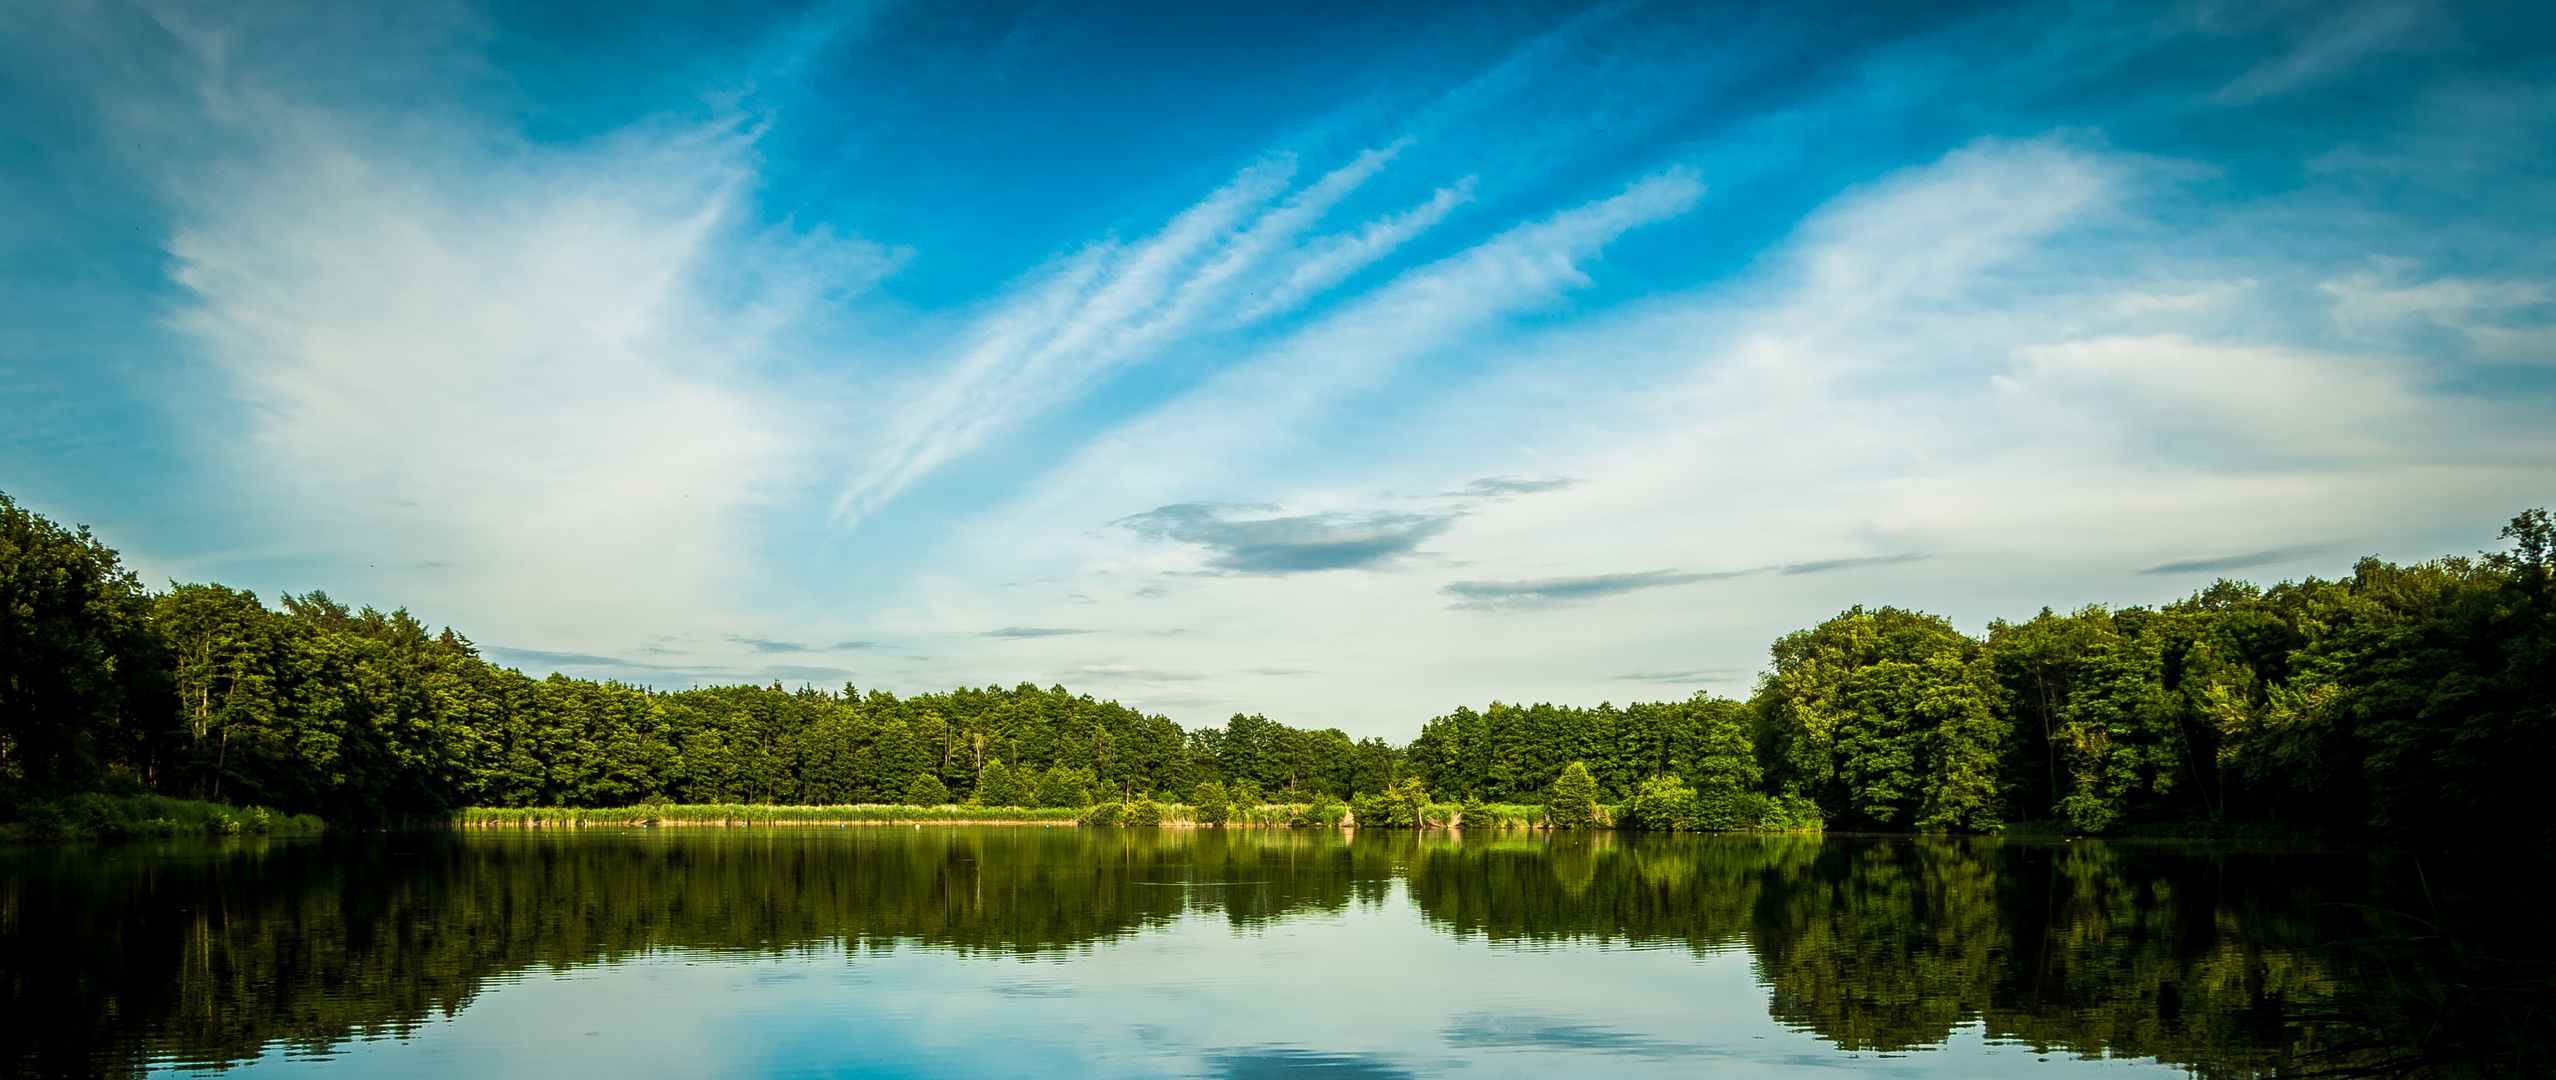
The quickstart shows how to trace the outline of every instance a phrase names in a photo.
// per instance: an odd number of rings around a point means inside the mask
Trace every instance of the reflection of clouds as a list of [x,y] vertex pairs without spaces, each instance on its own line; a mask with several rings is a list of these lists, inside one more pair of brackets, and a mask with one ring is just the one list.
[[1469,1048],[1503,1048],[1589,1052],[1654,1057],[1722,1056],[1686,1042],[1662,1039],[1605,1027],[1534,1016],[1475,1015],[1456,1018],[1441,1034],[1450,1045]]
[[1213,1075],[1228,1080],[1396,1080],[1416,1076],[1413,1072],[1378,1056],[1331,1053],[1284,1048],[1272,1048],[1219,1054],[1212,1061]]

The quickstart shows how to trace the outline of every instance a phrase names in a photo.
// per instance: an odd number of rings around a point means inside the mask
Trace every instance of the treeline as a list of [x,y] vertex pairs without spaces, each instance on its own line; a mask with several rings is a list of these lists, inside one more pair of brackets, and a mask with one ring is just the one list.
[[321,593],[282,596],[278,611],[247,591],[197,583],[151,592],[85,529],[65,529],[0,497],[0,810],[19,818],[31,806],[85,792],[146,793],[269,807],[349,822],[438,813],[461,807],[611,807],[650,803],[954,803],[1077,807],[1141,793],[1184,794],[1206,779],[1273,792],[1380,790],[1393,779],[1398,755],[1384,744],[1240,715],[1222,729],[1186,731],[1170,720],[1055,687],[971,688],[901,699],[888,693],[736,685],[674,692],[553,675],[542,680],[484,661],[470,641],[449,628],[434,632],[402,610],[351,609]]
[[2083,833],[2144,826],[2207,831],[2264,822],[2398,833],[2450,831],[2549,840],[2551,818],[2535,800],[2537,772],[2556,757],[2556,620],[2549,589],[2550,516],[2532,509],[2503,529],[2510,551],[2403,566],[2368,557],[2347,577],[2258,587],[2226,580],[2164,607],[2090,608],[1993,624],[1978,638],[1919,611],[1857,608],[1773,644],[1771,669],[1751,699],[1587,708],[1495,704],[1431,719],[1409,747],[1409,772],[1439,798],[1545,804],[1574,764],[1585,764],[1606,803],[1671,808],[1647,818],[1735,822],[1754,812],[1776,826],[1823,818],[1828,828],[1961,831],[2046,820]]
[[1379,811],[1438,802],[1545,805],[1555,819],[1660,828],[1806,828],[1977,832],[2029,820],[2086,832],[2144,828],[2209,831],[2261,824],[2550,837],[2530,795],[2536,771],[2556,750],[2556,610],[2549,601],[2549,515],[2529,510],[2502,531],[2510,551],[2403,566],[2365,558],[2348,577],[2259,587],[2226,581],[2166,606],[2043,613],[1972,636],[1919,611],[1859,607],[1774,643],[1771,667],[1753,697],[1579,708],[1495,703],[1430,719],[1407,748],[1243,715],[1197,730],[1059,687],[967,688],[906,698],[871,690],[732,686],[671,692],[553,675],[541,680],[483,661],[466,637],[313,592],[267,607],[253,594],[212,584],[149,591],[85,530],[65,530],[0,496],[0,812],[81,792],[155,793],[358,821],[486,807],[881,803],[1067,807],[1149,798],[1224,806],[1329,798]]

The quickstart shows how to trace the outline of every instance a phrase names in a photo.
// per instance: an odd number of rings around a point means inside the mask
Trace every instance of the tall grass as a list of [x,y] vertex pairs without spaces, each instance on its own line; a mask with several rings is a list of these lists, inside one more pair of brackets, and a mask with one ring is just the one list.
[[615,808],[467,808],[454,815],[453,823],[465,826],[555,826],[584,825],[860,823],[989,822],[1072,822],[1079,811],[1074,808],[975,807],[954,805],[924,806],[873,804],[821,806],[790,806],[743,804],[700,804],[696,805],[649,805]]
[[[613,808],[468,808],[452,815],[452,823],[468,827],[693,824],[986,823],[1031,822],[1111,826],[1128,824],[1133,803],[1108,802],[1081,808],[1040,808],[871,804],[818,806],[739,804],[654,805]],[[1550,824],[1544,806],[1532,804],[1485,804],[1433,803],[1423,807],[1424,828],[1515,829],[1542,828]],[[1349,810],[1339,803],[1269,803],[1231,808],[1230,827],[1340,826]],[[1180,802],[1153,803],[1160,826],[1186,827],[1196,824],[1193,808]],[[1613,818],[1613,807],[1600,807],[1601,827]]]

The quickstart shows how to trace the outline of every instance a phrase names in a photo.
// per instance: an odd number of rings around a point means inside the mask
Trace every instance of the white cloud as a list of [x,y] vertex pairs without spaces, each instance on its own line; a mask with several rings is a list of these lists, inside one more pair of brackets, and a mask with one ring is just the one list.
[[[2179,272],[2181,249],[2230,245],[2250,228],[2239,215],[2196,237],[2142,219],[2166,189],[2153,162],[2053,139],[1986,141],[1839,196],[1750,277],[1522,333],[1504,320],[1586,280],[1583,262],[1624,229],[1678,212],[1689,198],[1562,214],[1375,289],[1190,394],[1092,443],[1019,500],[964,527],[1002,542],[955,553],[913,593],[914,618],[952,618],[986,604],[967,582],[986,574],[1061,576],[1132,630],[1184,627],[1147,645],[1145,662],[1196,674],[1184,693],[1240,700],[1285,720],[1403,736],[1412,720],[1483,698],[1595,701],[1625,693],[1624,671],[1673,673],[1681,688],[1745,694],[1769,640],[1859,602],[1941,610],[1971,626],[2053,605],[2165,600],[2218,568],[2295,572],[2300,559],[2434,541],[2398,522],[2446,522],[2541,483],[2548,438],[2508,408],[2442,397],[2394,350],[2261,338],[2308,322],[2238,318],[2245,311],[2317,309],[2324,273],[2257,254],[2246,277]],[[1196,577],[1203,555],[1098,526],[1120,515],[1204,499],[1269,503],[1274,520],[1349,520],[1375,512],[1447,516],[1421,554],[1344,574]],[[1516,501],[1464,499],[1466,479],[1491,474],[1575,478]],[[1321,678],[1262,682],[1239,675],[1283,651]],[[1469,362],[1421,367],[1414,359],[1448,354]],[[1433,503],[1387,492],[1444,491]]]
[[1469,197],[1470,181],[1442,191],[1421,207],[1372,221],[1350,234],[1304,239],[1345,197],[1385,168],[1399,148],[1368,151],[1281,201],[1296,165],[1284,156],[1247,168],[1228,185],[1177,216],[1161,231],[1132,245],[1099,244],[1047,272],[974,329],[967,352],[915,398],[893,409],[890,433],[837,501],[838,514],[852,524],[946,463],[1039,414],[1074,400],[1111,371],[1152,359],[1160,350],[1210,329],[1229,330],[1286,312],[1395,250]]
[[[748,539],[739,520],[794,477],[806,435],[757,398],[757,340],[818,294],[856,288],[894,266],[894,253],[829,233],[738,235],[737,198],[754,180],[753,134],[733,119],[694,124],[658,120],[584,145],[544,148],[421,123],[387,139],[353,118],[243,90],[224,109],[229,143],[213,167],[169,181],[186,212],[169,246],[192,303],[173,318],[240,395],[247,438],[224,448],[285,528],[265,559],[326,552],[318,571],[464,615],[484,633],[538,641],[584,632],[609,612],[718,610],[722,589],[752,571],[735,556]],[[694,287],[706,264],[759,278],[742,314],[700,300]],[[404,577],[364,566],[436,566]]]

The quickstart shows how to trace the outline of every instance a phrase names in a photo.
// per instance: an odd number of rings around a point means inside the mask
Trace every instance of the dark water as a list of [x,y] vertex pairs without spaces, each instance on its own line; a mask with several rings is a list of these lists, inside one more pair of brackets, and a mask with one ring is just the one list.
[[1922,1076],[2199,1072],[2251,1076],[2384,1061],[2445,1061],[2439,1012],[2473,1013],[2458,964],[2476,959],[2440,916],[2514,890],[2505,879],[2403,855],[2198,844],[2030,843],[1992,840],[1168,830],[978,827],[772,827],[383,833],[0,849],[0,948],[10,988],[0,1066],[34,1076],[227,1069],[260,1075],[1293,1077],[1758,1075],[1819,1069]]

